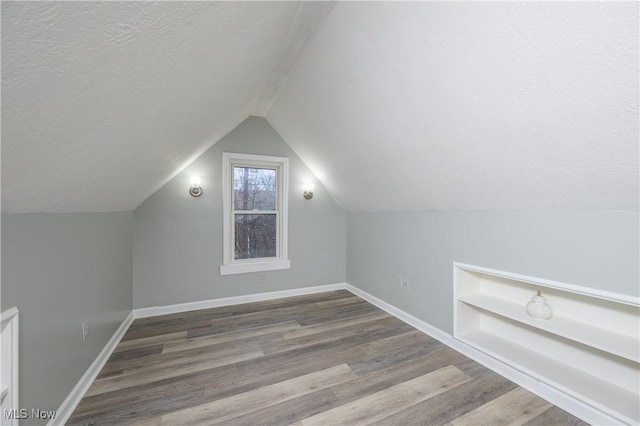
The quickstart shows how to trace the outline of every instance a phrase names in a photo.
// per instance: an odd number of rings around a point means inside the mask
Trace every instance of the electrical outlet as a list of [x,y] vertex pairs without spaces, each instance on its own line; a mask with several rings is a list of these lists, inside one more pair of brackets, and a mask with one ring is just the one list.
[[402,290],[408,291],[409,283],[409,281],[407,279],[403,279],[401,285],[401,287],[404,289]]
[[408,290],[409,282],[406,278],[400,275],[399,277],[398,275],[398,286],[405,291]]
[[401,275],[399,276],[398,277],[398,282],[397,280],[398,286],[402,289],[407,290],[408,288],[409,283],[407,279]]
[[267,273],[258,273],[257,276],[257,283],[265,283],[269,280],[268,279]]
[[88,321],[84,321],[81,325],[82,329],[82,340],[85,341],[86,341],[88,334]]

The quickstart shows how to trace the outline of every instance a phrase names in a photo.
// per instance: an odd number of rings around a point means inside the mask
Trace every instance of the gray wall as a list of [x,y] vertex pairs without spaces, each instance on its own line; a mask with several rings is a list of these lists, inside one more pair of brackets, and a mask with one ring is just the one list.
[[[348,213],[347,262],[347,281],[448,333],[452,333],[453,261],[461,262],[521,274],[636,296],[639,294],[639,216],[637,211],[422,211],[418,212]],[[406,291],[399,287],[398,278],[401,274],[410,281]]]
[[[132,238],[133,212],[126,213],[84,214],[35,214],[3,215],[1,239],[2,292],[1,307],[3,311],[16,305],[20,312],[20,406],[29,409],[57,410],[60,405],[132,309]],[[88,341],[82,342],[81,323],[86,320],[89,324]],[[24,424],[38,423],[32,419]]]
[[[133,303],[135,308],[157,306],[334,283],[344,282],[346,277],[346,214],[317,181],[313,200],[304,200],[302,185],[309,180],[316,181],[312,174],[292,150],[263,118],[250,117],[223,138],[142,204],[135,212],[133,261],[134,265]],[[267,272],[267,283],[257,283],[257,274],[251,273],[226,276],[220,276],[219,267],[222,262],[222,155],[224,151],[288,157],[290,170],[289,195],[289,253],[292,269]],[[199,199],[188,195],[189,180],[192,175],[202,176],[204,193]]]

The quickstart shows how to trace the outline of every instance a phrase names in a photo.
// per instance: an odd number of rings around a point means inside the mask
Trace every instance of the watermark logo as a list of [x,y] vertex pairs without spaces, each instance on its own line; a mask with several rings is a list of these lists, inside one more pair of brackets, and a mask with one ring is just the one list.
[[16,419],[20,420],[31,419],[41,419],[50,420],[55,418],[58,413],[54,410],[48,410],[32,409],[30,410],[22,408],[24,409],[3,409],[3,418],[7,420],[11,420]]

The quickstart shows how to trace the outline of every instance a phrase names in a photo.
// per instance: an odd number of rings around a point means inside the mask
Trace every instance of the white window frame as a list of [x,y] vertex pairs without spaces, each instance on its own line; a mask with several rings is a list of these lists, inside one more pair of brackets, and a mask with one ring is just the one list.
[[[220,274],[225,275],[285,269],[290,269],[290,261],[288,257],[288,183],[289,179],[288,158],[281,157],[223,152],[223,176],[222,180],[223,188],[223,263],[220,267]],[[275,168],[277,185],[276,206],[277,216],[276,227],[276,257],[245,259],[234,260],[235,246],[233,196],[233,166],[246,166],[260,168]],[[256,214],[260,214],[257,209]]]

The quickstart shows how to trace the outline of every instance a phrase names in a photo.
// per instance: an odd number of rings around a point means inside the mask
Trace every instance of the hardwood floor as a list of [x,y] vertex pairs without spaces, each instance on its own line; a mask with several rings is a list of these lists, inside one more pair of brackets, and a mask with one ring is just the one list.
[[69,420],[70,425],[134,424],[139,425],[266,425],[294,424],[303,425],[373,424],[384,425],[429,424],[476,425],[532,425],[555,424],[578,425],[583,422],[346,291],[332,292],[141,319],[134,322]]

